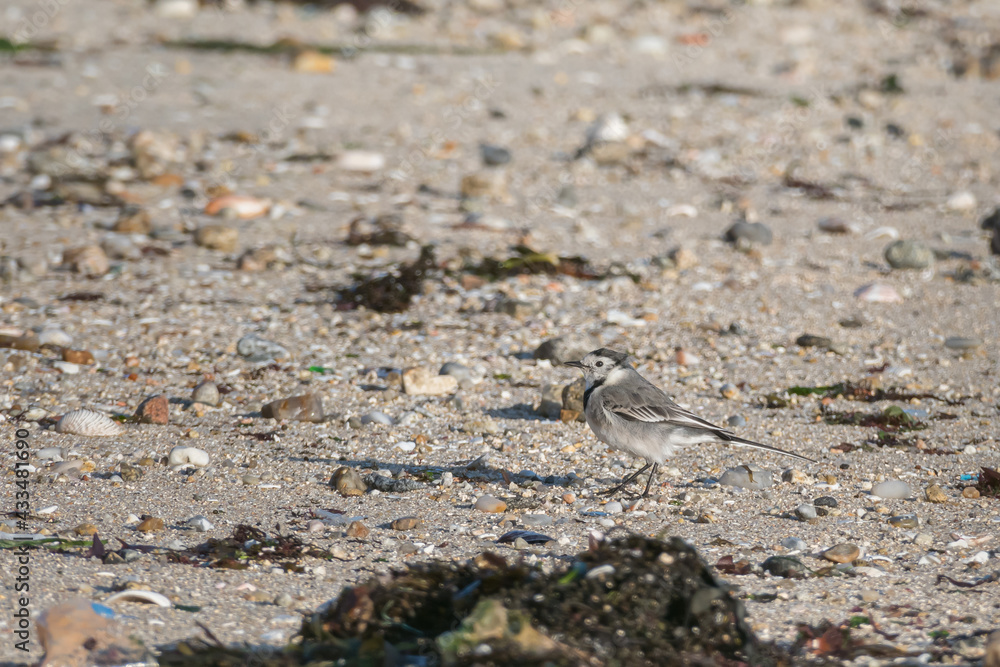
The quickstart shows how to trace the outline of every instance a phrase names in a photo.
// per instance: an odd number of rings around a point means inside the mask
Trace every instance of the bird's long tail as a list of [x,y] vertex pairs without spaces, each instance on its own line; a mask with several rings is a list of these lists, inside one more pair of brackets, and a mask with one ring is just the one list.
[[783,450],[772,446],[766,445],[739,437],[727,431],[719,431],[715,433],[723,440],[739,446],[744,446],[769,451],[809,462],[815,463],[816,461],[810,458]]

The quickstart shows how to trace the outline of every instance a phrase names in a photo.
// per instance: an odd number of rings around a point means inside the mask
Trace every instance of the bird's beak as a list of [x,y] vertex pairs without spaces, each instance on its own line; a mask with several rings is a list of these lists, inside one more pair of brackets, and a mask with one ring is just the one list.
[[584,368],[584,365],[579,361],[565,361],[564,364],[571,367],[578,368]]

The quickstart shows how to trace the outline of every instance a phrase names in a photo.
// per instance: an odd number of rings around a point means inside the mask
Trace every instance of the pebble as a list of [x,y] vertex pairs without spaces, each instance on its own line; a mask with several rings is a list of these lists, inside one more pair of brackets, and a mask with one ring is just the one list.
[[897,290],[892,286],[880,283],[872,283],[858,289],[855,293],[855,297],[862,301],[874,303],[901,303],[903,300]]
[[427,368],[420,367],[408,369],[402,373],[402,382],[404,393],[408,395],[445,395],[454,393],[458,388],[458,380],[450,375],[436,375]]
[[554,525],[554,520],[549,516],[545,514],[524,514],[519,518],[520,523],[526,526],[537,527],[542,527]]
[[737,386],[731,383],[725,383],[720,387],[720,392],[723,397],[730,400],[735,400],[740,397],[741,392]]
[[406,516],[393,520],[390,525],[392,529],[399,531],[406,531],[413,530],[421,526],[422,522],[417,516]]
[[347,537],[359,539],[364,539],[368,537],[370,533],[370,529],[361,522],[356,520],[351,522],[348,526],[345,532]]
[[913,543],[919,546],[925,547],[929,547],[933,544],[934,540],[933,536],[927,533],[918,533],[913,539]]
[[139,480],[144,474],[142,469],[123,460],[119,465],[120,475],[124,482],[134,482]]
[[747,424],[747,420],[743,416],[739,415],[734,415],[727,418],[726,423],[728,427],[735,428],[742,427]]
[[819,220],[817,226],[820,231],[831,234],[845,235],[846,234],[854,234],[859,231],[857,225],[849,223],[839,218],[833,217],[827,217]]
[[67,412],[57,423],[55,427],[56,432],[61,433],[84,436],[104,437],[118,435],[124,432],[123,426],[101,413],[84,409]]
[[833,345],[833,341],[829,338],[812,334],[803,334],[798,337],[795,342],[799,347],[811,347],[828,348]]
[[330,481],[330,485],[339,493],[344,497],[357,496],[363,495],[367,491],[367,486],[358,472],[351,468],[345,467],[339,467],[333,474]]
[[894,527],[899,528],[911,529],[919,527],[919,520],[916,514],[904,514],[890,517],[888,523]]
[[168,467],[184,466],[188,465],[198,467],[203,467],[208,466],[210,459],[208,452],[191,446],[175,446],[170,451],[167,458],[167,463]]
[[192,517],[185,522],[187,526],[191,527],[197,532],[206,532],[213,529],[215,526],[205,517],[201,515],[197,515]]
[[163,395],[155,395],[144,400],[137,408],[134,414],[135,420],[139,423],[162,425],[166,425],[169,421],[169,405],[167,397]]
[[73,364],[80,365],[93,365],[95,362],[95,358],[91,352],[84,350],[63,349],[62,354],[63,361]]
[[860,554],[860,550],[856,545],[848,543],[841,543],[823,552],[822,557],[827,560],[836,563],[850,563],[857,559]]
[[804,503],[799,505],[795,509],[795,513],[798,518],[804,521],[815,519],[818,515],[816,507],[812,504]]
[[289,352],[283,346],[252,333],[244,336],[237,342],[237,353],[248,361],[256,363],[284,359],[289,356]]
[[239,241],[239,232],[235,228],[220,224],[208,224],[200,226],[195,233],[195,241],[197,245],[210,249],[226,253],[232,253],[237,249]]
[[241,483],[245,486],[256,486],[260,484],[261,480],[260,476],[251,474],[247,474],[240,477]]
[[977,499],[980,497],[980,493],[977,488],[973,487],[965,487],[962,492],[962,497],[969,499]]
[[491,495],[486,494],[477,499],[474,505],[475,509],[481,511],[491,513],[501,513],[507,510],[507,504]]
[[517,320],[525,320],[540,312],[541,308],[540,302],[503,297],[496,305],[496,312],[503,313]]
[[72,337],[67,333],[61,329],[57,328],[45,328],[42,332],[38,334],[38,343],[41,345],[49,345],[63,347],[67,347],[71,345],[73,341]]
[[81,523],[74,528],[73,531],[76,535],[81,536],[92,536],[98,532],[98,528],[94,524],[90,523]]
[[887,480],[874,486],[871,492],[873,495],[885,499],[905,499],[911,497],[912,491],[908,484],[899,480]]
[[322,396],[314,393],[309,393],[272,401],[262,406],[261,413],[262,417],[280,420],[288,420],[319,423],[324,421],[325,415]]
[[771,487],[773,484],[773,478],[771,472],[760,467],[754,464],[747,464],[728,469],[719,477],[719,484],[726,486],[730,486],[750,490],[759,490]]
[[814,505],[820,507],[836,508],[838,505],[838,501],[834,498],[830,496],[823,496],[815,499],[813,502]]
[[747,222],[741,221],[733,224],[725,233],[724,238],[738,248],[750,248],[756,246],[765,246],[770,245],[773,241],[773,234],[769,227],[762,223],[758,222]]
[[884,251],[884,257],[892,268],[906,270],[918,270],[931,267],[934,263],[934,255],[931,249],[919,241],[905,240],[897,240],[887,246]]
[[605,504],[603,510],[604,511],[609,514],[617,514],[623,512],[623,506],[621,502],[617,501],[612,501]]
[[312,519],[307,522],[306,527],[307,531],[311,533],[317,533],[322,532],[326,529],[326,525],[320,520],[316,519]]
[[221,400],[221,397],[219,389],[215,382],[206,380],[198,384],[194,389],[192,393],[192,402],[214,407],[218,406]]
[[315,50],[309,49],[302,51],[296,55],[292,63],[293,70],[297,72],[325,74],[332,73],[336,68],[336,61],[331,55],[325,54]]
[[276,606],[280,607],[287,608],[294,606],[295,602],[294,598],[286,592],[284,592],[279,594],[274,598],[273,602]]
[[81,367],[75,363],[64,361],[56,361],[51,365],[65,375],[75,375],[80,373]]
[[156,0],[154,7],[155,14],[159,17],[169,19],[189,19],[193,18],[197,15],[199,7],[197,0]]
[[47,447],[38,450],[35,454],[36,459],[44,461],[44,460],[61,461],[65,459],[66,451],[64,448],[56,447]]
[[378,171],[384,168],[386,162],[384,156],[380,153],[361,150],[347,150],[339,155],[336,163],[339,168],[345,171],[369,173]]
[[507,148],[484,143],[479,145],[480,153],[484,165],[489,166],[498,166],[506,164],[510,162],[512,157],[510,152]]
[[788,537],[781,540],[781,546],[791,551],[804,551],[808,549],[808,545],[806,541],[797,537]]
[[950,210],[958,212],[966,212],[974,210],[978,204],[976,196],[971,191],[958,191],[950,196],[946,203],[946,207]]
[[454,377],[460,386],[464,387],[468,387],[472,385],[474,380],[471,369],[464,365],[456,362],[446,362],[439,371],[439,375],[445,375]]
[[972,350],[981,347],[983,343],[981,339],[972,337],[953,336],[947,338],[944,343],[946,348],[954,350]]
[[933,503],[944,503],[948,501],[948,497],[938,484],[929,485],[925,490],[925,496],[927,501]]
[[380,411],[375,410],[367,413],[360,418],[360,424],[365,425],[373,423],[389,426],[394,425],[394,420],[388,415]]
[[155,517],[148,517],[143,520],[136,526],[136,530],[142,532],[156,532],[164,529],[164,523],[163,519]]
[[534,352],[534,358],[549,360],[558,365],[564,364],[568,361],[577,361],[581,359],[588,353],[601,347],[601,342],[590,334],[574,332],[546,340],[538,346]]
[[98,277],[107,273],[110,269],[109,260],[105,252],[99,245],[88,245],[68,249],[63,252],[62,265],[76,273],[89,277]]
[[40,346],[39,340],[34,334],[28,333],[18,334],[4,333],[0,333],[0,349],[9,349],[26,351],[31,352],[37,352]]
[[800,485],[813,483],[813,478],[802,471],[794,468],[790,468],[783,471],[781,479],[784,483],[800,484]]
[[807,573],[807,567],[795,558],[776,556],[771,556],[764,561],[761,565],[763,570],[775,576],[786,578],[804,578]]
[[586,390],[586,384],[584,378],[580,377],[571,383],[565,386],[562,391],[562,409],[560,413],[560,420],[564,422],[576,421],[579,422],[585,422],[584,406],[583,397]]

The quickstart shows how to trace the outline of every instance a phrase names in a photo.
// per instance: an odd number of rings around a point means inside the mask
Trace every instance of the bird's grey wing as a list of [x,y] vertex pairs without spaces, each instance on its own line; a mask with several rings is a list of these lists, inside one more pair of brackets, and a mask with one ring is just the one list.
[[674,402],[663,392],[653,385],[645,381],[629,389],[625,389],[615,386],[613,391],[604,390],[602,397],[604,407],[625,420],[652,423],[669,423],[673,425],[718,431],[722,429],[682,408]]

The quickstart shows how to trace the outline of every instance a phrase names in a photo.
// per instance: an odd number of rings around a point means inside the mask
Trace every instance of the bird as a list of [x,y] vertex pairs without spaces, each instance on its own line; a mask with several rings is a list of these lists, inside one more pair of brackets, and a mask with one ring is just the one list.
[[742,438],[723,428],[712,424],[675,403],[669,396],[637,372],[629,362],[629,354],[606,348],[601,348],[586,354],[580,361],[566,361],[565,365],[583,370],[586,386],[584,397],[584,412],[588,424],[598,439],[611,447],[645,459],[646,465],[603,494],[611,495],[619,492],[640,475],[651,468],[643,497],[647,497],[658,467],[664,463],[666,457],[682,447],[719,442],[769,451],[815,463],[814,459]]

